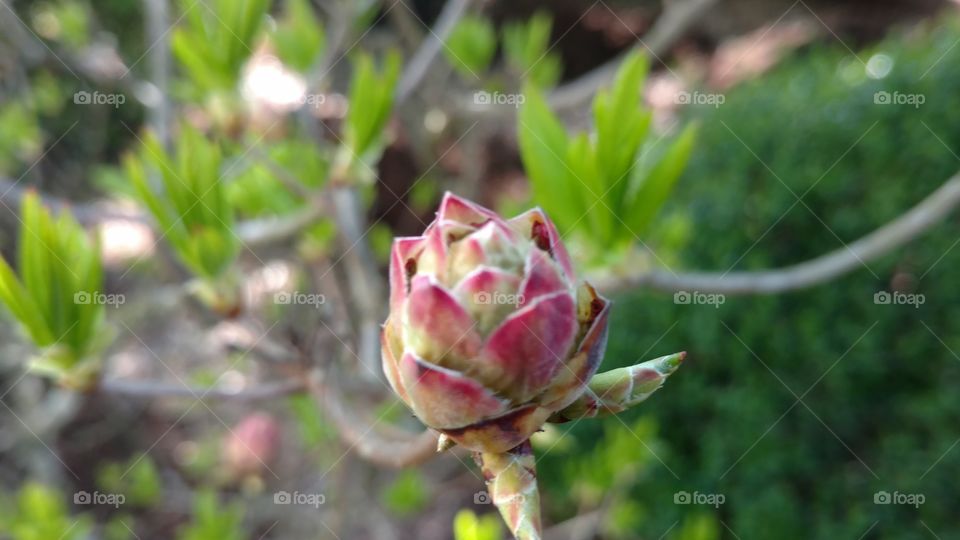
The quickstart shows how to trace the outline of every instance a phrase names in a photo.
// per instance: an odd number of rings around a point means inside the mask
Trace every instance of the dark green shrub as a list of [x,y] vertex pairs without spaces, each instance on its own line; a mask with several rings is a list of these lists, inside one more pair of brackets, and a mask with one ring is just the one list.
[[[955,532],[955,479],[960,473],[960,449],[950,447],[957,442],[960,399],[954,383],[960,380],[960,283],[958,279],[960,220],[956,214],[933,232],[833,283],[780,296],[729,298],[722,307],[675,305],[670,294],[642,292],[620,300],[613,313],[611,341],[604,369],[680,349],[690,350],[689,362],[640,410],[623,416],[628,425],[639,415],[651,415],[660,427],[657,454],[679,478],[653,459],[630,493],[646,509],[635,537],[658,538],[676,522],[713,507],[673,505],[676,491],[725,494],[726,502],[716,510],[725,537],[754,538],[861,538],[911,538],[948,537]],[[682,268],[705,270],[761,270],[800,262],[843,246],[892,219],[922,199],[960,169],[960,47],[947,52],[960,37],[960,27],[952,21],[923,34],[891,39],[857,55],[865,62],[881,52],[894,60],[893,70],[879,81],[866,76],[864,65],[841,45],[805,51],[763,78],[730,92],[723,106],[696,110],[702,127],[691,161],[670,206],[690,222],[691,238],[677,252]],[[544,483],[567,461],[608,433],[593,422],[574,427],[578,450],[550,452],[541,461]],[[926,298],[920,308],[874,304],[873,293],[889,289],[896,273]],[[926,502],[920,506],[874,504],[875,492],[923,493]],[[874,103],[876,91],[924,95],[921,107]],[[565,501],[554,501],[555,519],[571,515]]]

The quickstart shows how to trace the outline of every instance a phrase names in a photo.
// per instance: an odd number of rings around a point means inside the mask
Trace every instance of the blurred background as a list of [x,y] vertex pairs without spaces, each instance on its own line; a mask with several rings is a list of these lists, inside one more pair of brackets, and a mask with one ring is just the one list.
[[[558,222],[582,275],[615,301],[603,371],[686,349],[689,358],[663,389],[637,408],[613,417],[549,426],[534,438],[547,539],[955,538],[960,466],[960,360],[960,221],[942,188],[960,168],[960,5],[951,1],[679,0],[519,1],[157,0],[0,0],[0,246],[4,258],[26,282],[28,201],[34,197],[101,239],[84,247],[101,258],[104,288],[58,319],[89,328],[68,351],[40,338],[13,308],[0,311],[0,535],[15,540],[332,538],[494,540],[508,537],[469,454],[456,450],[422,460],[434,441],[382,383],[377,335],[386,314],[386,271],[391,239],[422,233],[447,189],[511,216],[539,204]],[[595,219],[568,212],[570,172],[620,180],[609,151],[625,149],[632,187]],[[811,287],[725,289],[723,278],[797,265],[832,252],[856,261]],[[849,245],[901,217],[936,191],[943,211],[935,221],[868,257]],[[590,160],[544,153],[557,133],[582,146]],[[719,288],[683,286],[688,272],[709,272]]]

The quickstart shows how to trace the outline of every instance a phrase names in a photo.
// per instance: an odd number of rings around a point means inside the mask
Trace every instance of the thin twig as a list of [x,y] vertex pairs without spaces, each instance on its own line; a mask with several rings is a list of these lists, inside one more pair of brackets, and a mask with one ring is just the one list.
[[[238,222],[235,227],[238,238],[247,246],[254,247],[275,243],[295,235],[308,226],[314,223],[324,215],[324,209],[319,202],[313,201],[311,205],[284,216],[259,218]],[[43,204],[55,212],[70,211],[79,222],[87,226],[94,226],[107,220],[119,220],[140,223],[150,223],[149,217],[137,209],[126,209],[100,202],[92,203],[75,203],[52,195],[40,193]],[[12,180],[0,176],[0,200],[9,208],[15,210],[19,208],[22,197],[34,188],[21,186]]]
[[168,42],[169,12],[167,0],[144,0],[144,9],[146,37],[146,46],[149,47],[148,58],[150,81],[157,89],[157,102],[148,106],[149,122],[152,129],[156,132],[157,136],[165,145],[169,144],[169,131],[171,120],[172,110],[169,98],[169,84],[171,68],[170,55],[170,48]]
[[960,203],[960,172],[904,214],[869,234],[842,248],[808,261],[776,270],[749,272],[676,274],[668,271],[656,270],[632,276],[617,277],[598,281],[596,286],[602,290],[644,287],[667,291],[692,291],[733,295],[742,294],[769,294],[804,288],[828,281],[858,268],[867,262],[887,254],[927,231],[945,219]]
[[352,186],[334,186],[330,197],[334,211],[334,215],[343,250],[339,263],[344,265],[356,322],[358,354],[359,360],[368,368],[360,371],[364,375],[380,373],[380,323],[386,317],[383,312],[385,294],[375,258],[366,240],[363,226],[365,214],[356,188]]
[[280,241],[295,235],[310,225],[314,223],[324,215],[321,205],[313,205],[282,217],[253,219],[238,223],[236,227],[237,235],[247,247],[262,246]]
[[240,401],[245,402],[272,399],[300,393],[306,390],[306,383],[301,380],[291,380],[273,383],[267,383],[236,391],[219,388],[193,388],[180,384],[172,384],[155,381],[123,379],[109,379],[101,381],[98,389],[103,392],[114,395],[143,399],[172,398],[183,398]]
[[400,39],[403,43],[405,49],[412,50],[416,48],[423,38],[424,31],[421,28],[422,25],[412,11],[414,7],[404,4],[394,3],[393,0],[386,0],[381,3],[388,9],[388,15]]
[[258,161],[262,164],[286,187],[302,199],[310,199],[315,198],[313,192],[293,173],[275,160],[275,159],[256,145],[249,150],[250,159],[245,164],[248,168],[254,166]]
[[351,408],[345,404],[335,381],[327,381],[324,374],[318,370],[310,383],[311,392],[317,402],[329,416],[344,442],[355,453],[364,459],[380,466],[395,468],[400,468],[419,464],[435,456],[438,436],[434,431],[427,429],[418,434],[393,432],[389,436],[377,427],[377,422],[372,423],[353,414]]
[[664,54],[703,13],[718,0],[680,0],[667,3],[664,12],[654,25],[634,47],[604,64],[581,76],[554,89],[548,97],[549,103],[554,109],[568,109],[576,107],[588,100],[602,87],[612,81],[620,65],[629,54],[638,51],[656,57]]
[[438,17],[433,29],[425,38],[420,47],[408,63],[400,79],[395,91],[395,102],[398,106],[407,99],[417,87],[444,46],[445,42],[456,25],[465,13],[472,0],[448,0]]
[[4,177],[0,177],[0,202],[8,208],[14,210],[19,209],[23,196],[29,192],[37,192],[45,206],[55,212],[70,211],[79,222],[85,225],[94,225],[112,219],[144,223],[148,221],[143,213],[134,209],[125,209],[101,203],[80,203],[72,202],[62,198],[42,193],[29,186],[24,186],[21,182]]

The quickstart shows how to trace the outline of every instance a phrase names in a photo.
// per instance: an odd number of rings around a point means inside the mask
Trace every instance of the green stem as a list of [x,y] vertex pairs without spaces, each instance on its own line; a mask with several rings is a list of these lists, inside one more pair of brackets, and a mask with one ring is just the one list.
[[517,540],[541,540],[540,503],[536,477],[535,460],[529,440],[507,452],[503,453],[479,453],[475,456],[483,472],[492,501],[498,508],[506,524]]

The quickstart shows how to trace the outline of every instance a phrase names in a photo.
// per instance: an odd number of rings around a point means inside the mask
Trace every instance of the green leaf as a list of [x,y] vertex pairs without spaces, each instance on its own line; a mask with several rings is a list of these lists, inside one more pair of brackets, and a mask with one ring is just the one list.
[[48,328],[54,328],[53,321],[52,291],[53,279],[51,264],[51,252],[52,248],[49,244],[51,233],[49,219],[36,194],[23,198],[21,209],[22,220],[19,247],[20,274],[30,295],[35,301]]
[[524,91],[525,101],[519,112],[518,119],[518,139],[522,161],[531,183],[536,201],[541,204],[554,221],[562,233],[568,232],[585,212],[578,180],[573,178],[565,159],[568,152],[568,139],[565,129],[558,119],[550,110],[543,96],[533,86],[528,85]]
[[559,79],[562,69],[562,61],[556,54],[549,50],[552,27],[552,20],[548,12],[536,12],[527,22],[512,22],[503,26],[503,47],[508,66],[523,80],[543,88],[554,85]]
[[86,382],[81,376],[95,369],[88,355],[106,343],[109,333],[103,328],[102,277],[99,244],[88,240],[86,233],[67,212],[54,219],[35,193],[29,192],[21,203],[22,224],[19,234],[19,278],[8,262],[0,260],[0,300],[17,320],[41,353],[27,364],[32,368],[44,366],[50,375],[66,378],[72,374],[71,380],[77,383]]
[[5,260],[0,259],[0,299],[7,307],[28,333],[35,344],[42,346],[50,344],[55,341],[46,324],[38,307],[28,292],[21,284],[10,267]]
[[181,64],[195,88],[193,93],[202,94],[220,90],[233,91],[243,65],[250,55],[257,41],[259,31],[270,4],[269,0],[216,0],[212,6],[198,5],[192,0],[181,0],[180,5],[182,13],[180,26],[174,30],[171,39],[171,48],[174,56]]
[[277,54],[282,62],[301,72],[307,71],[318,57],[323,54],[325,37],[324,30],[308,0],[287,0],[285,6],[283,17],[279,20],[275,30],[271,34],[271,39],[276,49]]
[[690,124],[677,138],[655,166],[646,174],[638,176],[633,183],[635,184],[629,197],[632,205],[624,219],[632,233],[638,236],[643,235],[654,218],[669,196],[676,182],[686,165],[693,147],[697,130],[696,125]]
[[[176,147],[172,155],[165,150],[153,134],[148,133],[143,139],[143,144],[138,155],[125,158],[124,165],[138,198],[148,208],[182,263],[199,277],[209,280],[220,279],[239,254],[240,244],[234,230],[234,209],[220,173],[222,158],[220,146],[189,125],[184,125],[177,139]],[[155,189],[150,182],[150,173],[160,180]]]
[[473,15],[468,15],[463,17],[451,33],[443,50],[448,61],[461,75],[465,79],[472,81],[476,80],[480,74],[486,71],[496,50],[496,33],[491,22],[485,17]]
[[382,69],[378,72],[371,57],[365,54],[359,54],[355,62],[355,68],[350,90],[349,107],[345,121],[345,142],[352,151],[352,159],[361,158],[370,150],[384,128],[392,110],[394,89],[400,70],[400,54],[391,50],[386,56]]
[[629,176],[633,168],[640,147],[647,135],[652,115],[642,108],[641,93],[643,81],[648,69],[647,57],[635,52],[625,60],[618,73],[610,91],[601,91],[594,100],[594,115],[596,130],[597,163],[602,170],[608,207],[622,216],[628,207],[625,203],[625,197],[629,184]]

